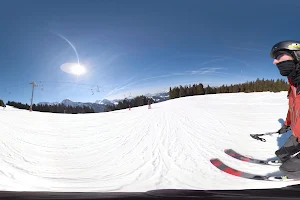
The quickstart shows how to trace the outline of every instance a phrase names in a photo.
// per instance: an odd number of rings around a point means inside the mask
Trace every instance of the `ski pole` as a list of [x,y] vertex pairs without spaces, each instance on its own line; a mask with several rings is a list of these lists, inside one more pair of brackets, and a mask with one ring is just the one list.
[[251,137],[258,140],[265,142],[266,142],[266,139],[258,137],[261,136],[270,135],[277,134],[280,132],[278,131],[276,132],[269,132],[262,134],[250,134]]
[[[275,134],[279,134],[279,130],[276,132],[269,132],[262,134],[250,134],[251,137],[255,139],[260,140],[264,142],[265,142],[267,141],[263,138],[258,137],[260,136],[271,135]],[[290,131],[292,129],[289,127],[286,132]]]

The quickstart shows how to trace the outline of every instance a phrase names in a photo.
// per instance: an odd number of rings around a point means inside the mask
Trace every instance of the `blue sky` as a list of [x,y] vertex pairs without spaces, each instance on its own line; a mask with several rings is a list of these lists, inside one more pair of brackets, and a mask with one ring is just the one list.
[[[165,0],[138,1],[133,0],[119,1],[112,0],[86,1],[82,0],[62,1],[28,1],[10,1],[2,4],[0,11],[0,53],[1,78],[0,83],[0,98],[6,101],[11,100],[29,103],[31,96],[31,86],[29,82],[34,81],[40,86],[35,89],[34,102],[46,101],[50,102],[59,101],[68,98],[74,101],[91,102],[104,98],[113,99],[167,90],[171,86],[199,83],[206,85],[217,86],[223,84],[239,83],[253,80],[257,78],[276,79],[281,77],[276,67],[269,56],[269,51],[276,42],[289,39],[300,40],[298,22],[299,2],[290,0],[283,1],[271,0],[260,1],[256,0],[247,1],[233,0],[213,0],[207,1],[191,0],[187,1]],[[65,63],[77,63],[78,59],[73,48],[67,40],[76,48],[80,64],[86,67],[87,73],[79,77],[65,72],[60,67]]]

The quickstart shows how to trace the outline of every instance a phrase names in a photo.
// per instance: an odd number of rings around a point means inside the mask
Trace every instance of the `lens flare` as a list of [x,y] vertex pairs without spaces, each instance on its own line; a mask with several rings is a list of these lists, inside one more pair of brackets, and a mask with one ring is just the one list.
[[80,65],[79,65],[76,63],[63,63],[65,64],[61,65],[61,70],[67,73],[77,75],[77,76],[82,75],[86,73],[86,70],[84,66]]

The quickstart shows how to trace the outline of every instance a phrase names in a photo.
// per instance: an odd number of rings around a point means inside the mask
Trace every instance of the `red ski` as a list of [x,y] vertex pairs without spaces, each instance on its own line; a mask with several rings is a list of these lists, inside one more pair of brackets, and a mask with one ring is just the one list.
[[263,176],[263,175],[252,174],[238,170],[228,166],[219,159],[215,158],[211,159],[210,160],[210,161],[213,165],[219,169],[224,172],[238,177],[250,179],[257,180],[276,181],[297,181],[294,179],[290,179],[285,176],[271,176],[267,175]]
[[279,160],[263,160],[252,158],[242,155],[238,153],[232,149],[225,149],[224,152],[228,155],[239,160],[246,162],[258,164],[267,165],[280,166],[281,164],[281,163],[277,161]]

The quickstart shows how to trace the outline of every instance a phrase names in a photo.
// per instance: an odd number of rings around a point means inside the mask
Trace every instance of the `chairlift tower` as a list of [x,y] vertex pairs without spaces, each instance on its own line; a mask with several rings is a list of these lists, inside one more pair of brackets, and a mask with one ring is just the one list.
[[32,111],[33,95],[34,95],[34,87],[38,86],[37,85],[35,82],[31,82],[28,84],[32,84],[32,95],[31,100],[30,111]]

